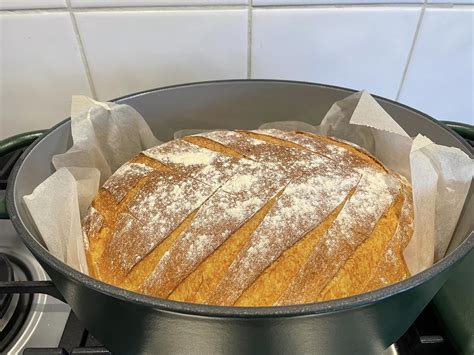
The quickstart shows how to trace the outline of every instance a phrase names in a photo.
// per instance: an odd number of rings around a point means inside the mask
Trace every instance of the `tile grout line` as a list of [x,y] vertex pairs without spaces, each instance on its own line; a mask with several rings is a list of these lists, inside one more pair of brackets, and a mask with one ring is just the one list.
[[252,1],[254,0],[248,0],[248,18],[247,39],[247,79],[251,79],[252,77],[252,46],[253,18],[253,6]]
[[85,53],[83,44],[78,27],[76,18],[70,3],[71,0],[66,0],[66,3],[68,11],[69,12],[74,32],[79,49],[82,61],[84,68],[91,93],[93,99],[98,100],[97,95],[95,87],[90,70],[89,64]]
[[271,5],[259,5],[255,7],[262,9],[304,9],[339,8],[382,8],[405,7],[418,7],[422,5],[422,3],[403,3],[388,2],[384,3],[333,3],[305,4],[293,4]]
[[[43,13],[60,12],[71,12],[75,13],[92,12],[108,12],[127,11],[131,12],[144,11],[157,11],[155,12],[179,11],[228,10],[226,11],[247,9],[248,6],[240,5],[223,5],[219,6],[211,5],[189,6],[146,6],[128,7],[124,6],[120,7],[92,7],[74,8],[70,6],[66,8],[50,8],[14,9],[0,9],[0,14],[31,13],[39,14]],[[454,8],[473,8],[474,4],[464,3],[455,4],[451,3],[401,3],[373,3],[369,4],[365,3],[343,4],[321,4],[299,5],[260,5],[256,6],[252,5],[252,8],[256,8],[266,10],[289,9],[314,9],[337,8],[391,8],[408,7],[406,8],[418,7],[447,9]]]
[[263,5],[254,5],[255,8],[272,10],[273,9],[304,9],[337,8],[380,8],[421,7],[423,6],[427,8],[451,8],[455,7],[464,8],[470,8],[474,7],[474,4],[468,3],[456,3],[446,2],[440,3],[414,2],[387,2],[389,1],[381,3],[336,3],[300,4],[281,4],[273,5],[275,4]]
[[395,100],[395,101],[399,101],[400,97],[405,81],[408,72],[409,66],[410,66],[420,30],[424,16],[426,5],[427,0],[425,0],[421,9],[421,11],[415,32],[414,34],[412,43],[409,52],[405,66],[402,75],[397,93]]
[[[35,13],[37,14],[55,12],[71,12],[75,13],[88,12],[139,11],[182,11],[205,10],[241,10],[246,9],[249,5],[206,5],[191,6],[187,5],[179,6],[119,6],[85,7],[72,7],[68,1],[68,6],[64,8],[50,8],[12,9],[0,9],[0,13],[8,14],[23,13]],[[253,8],[269,10],[286,9],[313,9],[336,8],[381,8],[412,7],[439,8],[443,9],[450,8],[472,8],[474,5],[467,3],[456,4],[450,3],[428,3],[378,3],[368,4],[364,3],[354,4],[325,4],[293,5],[250,5]]]
[[40,13],[45,12],[67,12],[71,11],[75,13],[86,12],[100,12],[127,11],[131,12],[140,11],[182,11],[205,10],[242,10],[248,7],[245,5],[207,5],[191,6],[187,5],[181,6],[110,6],[84,7],[72,7],[70,0],[67,3],[67,7],[55,8],[41,8],[19,9],[6,9],[4,10],[0,9],[0,12],[12,13],[19,12],[19,13],[30,12]]

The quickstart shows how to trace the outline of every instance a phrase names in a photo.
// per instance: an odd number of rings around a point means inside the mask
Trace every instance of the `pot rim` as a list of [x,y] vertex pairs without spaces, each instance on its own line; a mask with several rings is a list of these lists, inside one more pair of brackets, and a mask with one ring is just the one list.
[[[427,281],[451,266],[466,255],[470,250],[474,249],[474,231],[451,253],[427,269],[407,279],[385,287],[365,293],[344,298],[308,304],[283,306],[257,307],[242,307],[206,305],[175,301],[144,295],[114,286],[95,279],[74,269],[56,258],[34,238],[22,221],[18,211],[17,201],[15,199],[16,179],[23,162],[40,141],[55,133],[56,129],[70,122],[70,117],[54,126],[27,148],[16,163],[10,175],[7,186],[7,208],[11,221],[25,244],[36,257],[53,269],[73,281],[103,294],[140,305],[175,313],[221,318],[258,318],[293,317],[311,315],[321,315],[327,313],[340,312],[350,309],[360,308],[370,304],[409,290]],[[191,86],[255,82],[282,84],[290,84],[316,86],[342,90],[349,94],[357,91],[351,89],[330,85],[300,81],[261,79],[239,79],[235,80],[220,80],[199,82],[161,87],[123,96],[110,101],[119,103],[125,99],[146,95],[154,92]],[[399,106],[416,113],[438,125],[452,135],[466,147],[472,157],[474,150],[456,133],[426,114],[417,110],[389,99],[373,95],[377,99]]]

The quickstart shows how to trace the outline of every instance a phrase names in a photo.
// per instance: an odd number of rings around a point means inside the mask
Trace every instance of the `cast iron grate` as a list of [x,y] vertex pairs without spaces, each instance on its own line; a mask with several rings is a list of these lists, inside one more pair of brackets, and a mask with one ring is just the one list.
[[31,308],[32,300],[32,295],[23,293],[17,294],[9,289],[4,292],[2,285],[19,283],[20,284],[27,282],[33,278],[25,264],[18,258],[11,256],[7,256],[0,252],[0,257],[2,264],[2,279],[0,282],[0,299],[2,303],[2,308],[0,312],[0,354],[3,354],[14,340],[27,318]]
[[436,312],[436,308],[430,303],[423,311],[408,330],[395,344],[398,354],[407,355],[444,355],[449,354],[453,355],[458,353],[452,341],[450,341]]
[[26,355],[111,355],[112,353],[102,346],[81,324],[76,317],[73,312],[71,312],[68,319],[58,348],[29,348],[24,350],[23,354]]

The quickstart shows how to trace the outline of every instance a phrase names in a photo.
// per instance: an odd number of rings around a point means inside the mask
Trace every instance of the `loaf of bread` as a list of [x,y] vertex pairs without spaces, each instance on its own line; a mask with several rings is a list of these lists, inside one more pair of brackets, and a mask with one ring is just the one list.
[[142,152],[115,172],[100,189],[83,221],[83,227],[87,259],[91,275],[104,282],[137,292],[162,298],[195,303],[231,306],[265,306],[309,303],[354,295],[385,286],[409,277],[409,273],[402,254],[413,233],[413,208],[411,187],[404,178],[390,171],[365,151],[351,143],[305,132],[289,132],[270,129],[250,131],[214,131],[173,140]]

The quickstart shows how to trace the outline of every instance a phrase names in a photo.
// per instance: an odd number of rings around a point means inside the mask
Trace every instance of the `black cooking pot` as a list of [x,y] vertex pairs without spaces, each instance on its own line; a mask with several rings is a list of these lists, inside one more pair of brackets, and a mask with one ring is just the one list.
[[[66,119],[46,133],[24,152],[14,168],[8,184],[8,212],[15,227],[27,246],[37,258],[78,317],[92,334],[114,353],[135,354],[180,353],[270,353],[377,354],[398,339],[407,329],[448,278],[454,268],[474,247],[473,219],[474,211],[472,186],[455,235],[447,256],[428,269],[406,280],[372,292],[337,300],[303,305],[272,307],[222,307],[176,302],[134,293],[99,281],[82,274],[54,258],[40,243],[41,238],[25,208],[23,196],[31,193],[35,187],[54,172],[51,161],[53,155],[65,152],[71,145],[70,120]],[[199,83],[156,89],[120,98],[116,102],[130,105],[140,112],[160,140],[170,140],[174,131],[187,128],[218,129],[254,129],[264,122],[282,120],[297,120],[318,124],[333,103],[354,92],[347,89],[310,83],[256,80],[241,80]],[[422,133],[437,143],[459,148],[472,157],[474,151],[456,133],[423,113],[389,100],[375,97],[385,110],[412,136]]]

